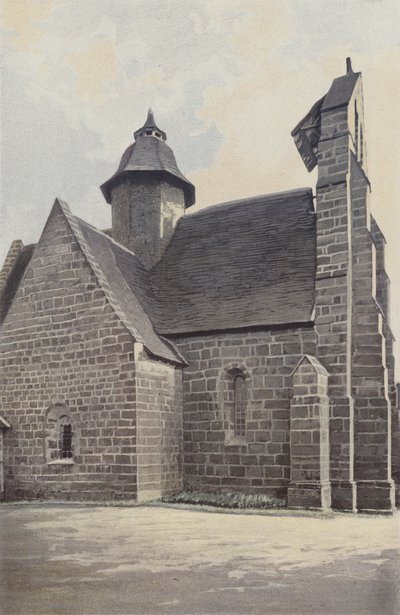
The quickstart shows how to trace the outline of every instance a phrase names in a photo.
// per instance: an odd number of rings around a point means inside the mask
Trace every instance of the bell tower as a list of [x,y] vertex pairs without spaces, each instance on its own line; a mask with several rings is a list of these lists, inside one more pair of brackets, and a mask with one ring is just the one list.
[[145,124],[134,133],[134,143],[127,148],[122,157],[116,173],[102,185],[101,189],[106,200],[112,206],[112,235],[114,239],[136,254],[146,268],[150,269],[159,260],[170,241],[177,222],[187,208],[195,203],[195,188],[182,174],[177,165],[173,151],[166,143],[166,133],[157,126],[150,108]]
[[345,74],[335,79],[325,96],[318,100],[292,132],[297,147],[308,171],[318,166],[318,178],[316,190],[316,247],[315,324],[318,339],[317,358],[329,373],[328,392],[330,408],[330,479],[332,491],[332,507],[336,509],[391,512],[394,505],[394,484],[392,478],[391,447],[399,448],[392,436],[392,412],[390,395],[393,388],[393,361],[387,292],[384,286],[383,253],[378,228],[370,213],[370,182],[368,178],[365,142],[362,81],[361,73],[352,71],[351,60],[347,57]]

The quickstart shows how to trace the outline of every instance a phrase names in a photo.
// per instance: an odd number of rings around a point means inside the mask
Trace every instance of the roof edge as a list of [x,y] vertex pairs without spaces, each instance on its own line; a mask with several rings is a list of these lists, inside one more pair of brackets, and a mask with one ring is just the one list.
[[262,199],[264,201],[270,199],[271,203],[280,199],[285,196],[291,196],[293,199],[297,196],[306,196],[310,195],[312,201],[313,195],[313,191],[311,187],[307,187],[305,188],[301,188],[258,195],[251,197],[243,198],[205,206],[198,210],[190,212],[184,217],[190,216],[190,217],[202,214],[218,208],[226,208],[244,205],[251,205]]
[[178,331],[164,331],[159,333],[160,336],[169,338],[190,336],[213,335],[220,333],[226,334],[227,333],[235,333],[265,330],[280,330],[290,328],[311,328],[315,325],[314,320],[310,319],[311,320],[282,323],[269,324],[261,323],[245,325],[234,327],[207,329],[202,329]]
[[133,175],[144,173],[158,174],[163,177],[174,178],[175,182],[181,186],[185,196],[185,208],[187,209],[195,204],[195,186],[182,175],[182,178],[165,169],[159,169],[155,170],[149,169],[124,169],[117,172],[107,180],[100,185],[100,189],[107,203],[111,205],[111,191],[114,186],[115,185],[124,178]]
[[[166,361],[181,364],[182,358],[175,348],[170,348],[171,344],[167,345],[172,355],[176,357],[176,361],[173,361],[171,357],[156,355],[148,346],[144,338],[128,317],[117,301],[111,288],[103,273],[98,265],[89,245],[80,228],[79,223],[79,219],[73,215],[67,203],[61,199],[57,198],[55,202],[61,209],[73,233],[95,276],[109,303],[116,314],[132,336],[134,342],[142,343],[149,353]],[[114,241],[107,236],[99,231],[109,241]],[[159,336],[153,326],[155,335]]]
[[[330,111],[339,108],[344,107],[348,105],[353,94],[355,86],[358,81],[362,76],[361,71],[356,72],[352,70],[351,72],[340,76],[334,79],[332,83],[330,88],[324,98],[324,102],[322,103],[321,112]],[[330,97],[333,97],[334,89],[338,84],[339,80],[343,80],[350,77],[349,76],[354,78],[354,82],[346,97],[342,101],[329,103]]]

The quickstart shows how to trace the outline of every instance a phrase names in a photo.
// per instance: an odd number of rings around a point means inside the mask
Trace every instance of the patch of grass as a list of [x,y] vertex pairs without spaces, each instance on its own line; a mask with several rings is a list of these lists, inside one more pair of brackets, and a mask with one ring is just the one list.
[[161,500],[162,502],[176,504],[186,504],[206,506],[211,506],[219,508],[236,509],[266,509],[287,508],[287,502],[285,498],[280,498],[264,494],[248,494],[226,493],[219,494],[213,493],[207,493],[199,491],[184,491],[172,496],[164,496]]

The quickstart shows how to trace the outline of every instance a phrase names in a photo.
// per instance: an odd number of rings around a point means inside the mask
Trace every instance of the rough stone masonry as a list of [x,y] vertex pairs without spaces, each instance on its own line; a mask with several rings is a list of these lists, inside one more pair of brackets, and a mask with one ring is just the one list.
[[164,131],[158,127],[151,111],[122,157],[117,171],[100,187],[112,211],[112,229],[101,231],[73,215],[64,201],[56,199],[40,239],[34,246],[13,241],[0,276],[0,482],[2,499],[123,500],[145,501],[187,490],[264,494],[286,499],[289,507],[391,513],[395,506],[395,486],[400,480],[399,410],[394,379],[393,338],[390,327],[389,281],[385,269],[385,238],[370,213],[361,74],[354,72],[348,59],[345,75],[338,77],[292,131],[293,139],[308,170],[319,168],[315,193],[309,188],[259,196],[217,205],[191,214],[188,210],[195,202],[195,188],[180,171]]

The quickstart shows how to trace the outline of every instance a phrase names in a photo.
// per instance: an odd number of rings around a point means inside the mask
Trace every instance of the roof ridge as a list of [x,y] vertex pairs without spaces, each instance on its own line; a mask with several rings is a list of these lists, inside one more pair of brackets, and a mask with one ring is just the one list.
[[271,200],[290,195],[291,193],[294,197],[295,193],[306,195],[304,194],[312,193],[312,187],[307,187],[305,188],[301,188],[258,195],[251,197],[244,197],[242,198],[215,204],[205,206],[198,210],[186,213],[183,219],[205,213],[211,210],[224,207],[232,207],[240,205],[249,205],[261,199],[267,199],[271,198]]

